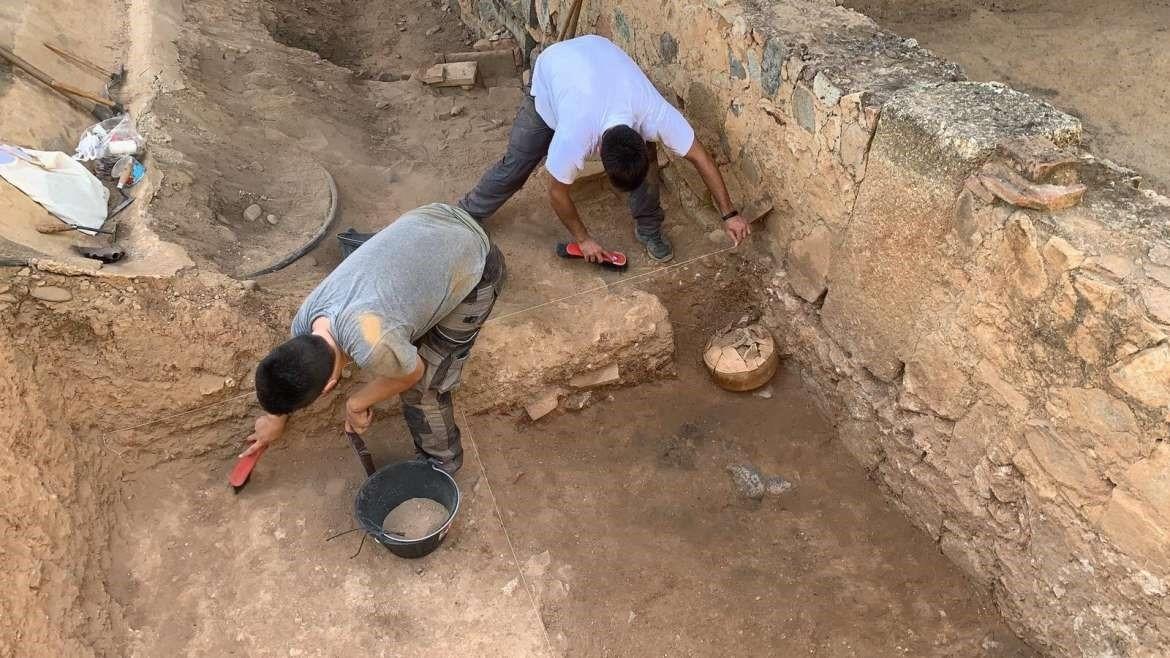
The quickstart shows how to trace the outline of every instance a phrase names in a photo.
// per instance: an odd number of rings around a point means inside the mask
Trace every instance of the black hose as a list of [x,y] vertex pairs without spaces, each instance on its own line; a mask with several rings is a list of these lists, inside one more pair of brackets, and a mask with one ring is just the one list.
[[333,223],[338,209],[339,193],[334,179],[328,170],[321,166],[322,170],[325,174],[330,194],[330,202],[328,211],[322,224],[307,242],[275,263],[255,272],[246,275],[239,278],[246,279],[253,279],[259,276],[272,273],[284,268],[302,257],[319,243],[328,231]]

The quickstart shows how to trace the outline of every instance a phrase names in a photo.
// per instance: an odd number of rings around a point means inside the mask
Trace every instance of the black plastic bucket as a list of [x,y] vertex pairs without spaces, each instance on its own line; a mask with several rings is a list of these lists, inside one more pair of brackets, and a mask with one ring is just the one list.
[[375,235],[375,233],[362,233],[358,232],[351,227],[344,232],[336,234],[339,242],[341,254],[343,260],[353,253],[363,244]]
[[[431,553],[442,543],[459,508],[460,493],[455,481],[449,474],[433,466],[426,460],[416,459],[409,461],[385,466],[368,478],[358,492],[355,503],[355,517],[361,528],[375,540],[396,555],[406,558],[419,558]],[[412,498],[428,498],[441,504],[448,510],[448,518],[442,526],[430,535],[414,540],[408,540],[386,533],[382,527],[386,517],[395,507]]]

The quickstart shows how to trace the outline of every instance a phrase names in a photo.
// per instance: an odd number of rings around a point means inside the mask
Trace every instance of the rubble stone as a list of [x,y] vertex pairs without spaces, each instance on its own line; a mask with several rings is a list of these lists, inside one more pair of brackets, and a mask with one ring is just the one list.
[[570,387],[577,389],[583,389],[594,388],[614,384],[620,382],[620,370],[618,364],[611,364],[603,368],[583,373],[576,375],[570,379]]
[[1142,351],[1128,359],[1115,365],[1109,372],[1109,380],[1124,392],[1145,405],[1152,407],[1165,407],[1170,404],[1170,346],[1162,344]]
[[1152,506],[1140,500],[1124,490],[1119,489],[1114,491],[1099,520],[1099,527],[1115,546],[1124,552],[1152,565],[1162,565],[1163,570],[1170,562],[1170,520]]
[[1055,273],[1060,273],[1077,267],[1085,260],[1085,255],[1062,238],[1058,236],[1052,236],[1043,248],[1043,256],[1051,271]]
[[1064,493],[1070,496],[1078,506],[1089,504],[1101,504],[1112,489],[1091,459],[1069,439],[1047,428],[1032,428],[1025,432],[1025,442],[1041,473],[1034,472],[1026,460],[1015,463],[1030,481],[1037,477],[1047,477],[1056,482]]
[[794,90],[792,98],[792,106],[796,121],[802,128],[811,133],[816,132],[816,119],[815,100],[813,94],[807,87],[797,84]]
[[29,295],[34,298],[43,301],[55,303],[68,301],[72,299],[73,295],[69,290],[55,286],[41,286],[30,288]]
[[1141,288],[1141,295],[1146,308],[1150,315],[1160,322],[1170,324],[1170,289],[1164,288],[1159,286],[1143,285]]
[[738,492],[746,498],[757,500],[762,499],[767,491],[767,485],[757,468],[749,464],[737,464],[726,467]]
[[558,388],[548,389],[525,405],[525,409],[530,419],[536,421],[550,413],[558,408],[562,391]]
[[592,391],[580,391],[571,394],[566,397],[563,404],[564,408],[573,411],[579,411],[591,404],[593,400]]

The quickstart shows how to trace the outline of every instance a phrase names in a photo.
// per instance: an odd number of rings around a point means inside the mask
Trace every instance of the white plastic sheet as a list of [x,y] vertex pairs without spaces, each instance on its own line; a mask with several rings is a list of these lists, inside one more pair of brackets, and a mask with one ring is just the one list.
[[89,229],[100,229],[107,217],[109,191],[87,168],[64,153],[38,151],[0,144],[0,176],[16,187],[57,217],[70,224]]

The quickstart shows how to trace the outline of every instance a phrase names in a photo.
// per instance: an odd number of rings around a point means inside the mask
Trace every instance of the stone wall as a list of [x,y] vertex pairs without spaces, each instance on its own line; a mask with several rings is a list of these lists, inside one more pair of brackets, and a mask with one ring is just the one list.
[[[1166,580],[1170,573],[1170,453],[1164,442],[1170,410],[1170,256],[1170,201],[1141,189],[1136,175],[1081,150],[1080,122],[1038,100],[999,85],[964,82],[961,70],[832,2],[696,0],[665,2],[587,1],[580,31],[608,35],[635,57],[662,91],[690,117],[706,145],[718,154],[741,202],[766,194],[775,205],[766,234],[777,260],[768,317],[839,429],[840,438],[909,515],[971,578],[993,591],[1006,619],[1038,648],[1056,655],[1115,656],[1163,655],[1170,650],[1170,619]],[[1027,210],[1008,204],[974,180],[1005,166],[1032,173],[1027,183],[1086,184],[1084,199],[1062,210]],[[539,2],[534,21],[546,33],[567,12],[565,3]],[[1020,139],[1062,164],[1048,171],[1010,147]],[[702,198],[701,185],[679,192]]]

